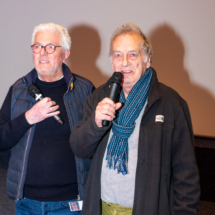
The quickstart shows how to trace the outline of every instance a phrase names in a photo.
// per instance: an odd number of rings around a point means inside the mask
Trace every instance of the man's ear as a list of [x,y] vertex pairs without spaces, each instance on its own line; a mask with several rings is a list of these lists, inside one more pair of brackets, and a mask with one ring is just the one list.
[[148,58],[146,67],[149,68],[151,65],[151,58],[149,56]]
[[67,58],[68,58],[70,54],[70,50],[66,50],[64,54],[64,58],[63,63],[65,63]]

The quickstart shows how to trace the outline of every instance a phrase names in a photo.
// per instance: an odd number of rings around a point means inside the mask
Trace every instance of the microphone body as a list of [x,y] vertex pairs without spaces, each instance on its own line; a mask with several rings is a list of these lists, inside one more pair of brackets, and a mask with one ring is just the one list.
[[[110,98],[115,103],[117,102],[117,98],[119,91],[121,87],[122,79],[123,78],[122,73],[118,72],[114,72],[111,78],[110,79],[110,92],[108,98]],[[103,126],[107,126],[109,125],[109,121],[105,120],[103,120],[102,123]]]
[[[39,88],[38,89],[35,85],[31,85],[28,87],[28,91],[29,93],[36,101],[37,102],[43,99],[44,97],[40,91]],[[61,117],[60,115],[56,115],[52,117],[61,125],[65,124],[64,123],[64,122]]]

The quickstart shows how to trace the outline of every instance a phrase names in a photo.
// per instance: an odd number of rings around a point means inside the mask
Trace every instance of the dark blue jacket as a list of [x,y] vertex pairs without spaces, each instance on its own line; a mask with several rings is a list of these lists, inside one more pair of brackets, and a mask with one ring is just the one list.
[[[11,156],[9,164],[7,182],[7,193],[10,198],[17,199],[23,199],[23,189],[25,181],[27,169],[28,157],[30,150],[34,134],[36,123],[32,126],[25,122],[21,125],[27,130],[23,133],[20,138],[16,137],[21,134],[15,134],[15,139],[18,138],[17,143],[15,140],[10,141],[9,145],[14,141],[13,146],[11,150]],[[65,106],[67,113],[71,131],[78,121],[82,119],[83,115],[84,99],[95,89],[92,83],[88,80],[84,78],[77,75],[72,74],[68,67],[63,63],[63,68],[64,78],[68,87],[67,91],[64,95],[64,100]],[[11,118],[9,123],[0,124],[0,131],[2,134],[0,137],[1,144],[3,145],[7,144],[9,131],[15,129],[13,126],[13,122],[17,124],[17,120],[22,117],[24,118],[24,113],[28,110],[35,104],[35,100],[30,96],[27,90],[28,86],[29,86],[35,83],[37,77],[37,73],[34,68],[32,71],[22,78],[15,82],[15,83],[12,87],[12,91],[10,104]],[[88,174],[89,169],[91,161],[90,159],[84,159],[75,157],[77,173],[79,193],[81,199],[83,199],[84,188]],[[1,113],[0,117],[4,117],[4,113]],[[18,132],[20,130],[16,124]],[[13,133],[9,134],[13,136]]]

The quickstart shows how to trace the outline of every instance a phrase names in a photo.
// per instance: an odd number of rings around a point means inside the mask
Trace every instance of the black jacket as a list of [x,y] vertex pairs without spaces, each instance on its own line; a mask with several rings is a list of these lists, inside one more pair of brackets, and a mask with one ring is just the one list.
[[[148,97],[148,103],[142,118],[139,134],[138,157],[135,186],[135,193],[133,209],[133,215],[196,215],[199,204],[200,191],[198,170],[195,159],[193,143],[194,139],[189,111],[187,104],[174,90],[158,82],[154,69]],[[107,95],[107,84],[97,89],[94,93],[87,97],[84,110],[84,117],[73,130],[71,136],[70,141],[74,154],[79,157],[86,158],[93,157],[89,175],[85,191],[83,210],[83,215],[101,215],[101,168],[111,126],[99,128],[95,125],[94,116],[96,105]],[[164,115],[164,122],[156,122],[154,118],[158,115]]]

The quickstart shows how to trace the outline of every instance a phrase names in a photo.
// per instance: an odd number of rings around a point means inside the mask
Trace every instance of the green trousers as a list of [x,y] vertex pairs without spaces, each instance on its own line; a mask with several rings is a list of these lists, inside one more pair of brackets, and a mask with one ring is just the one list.
[[133,207],[124,207],[120,205],[112,203],[110,203],[102,201],[102,215],[132,215],[132,213]]

